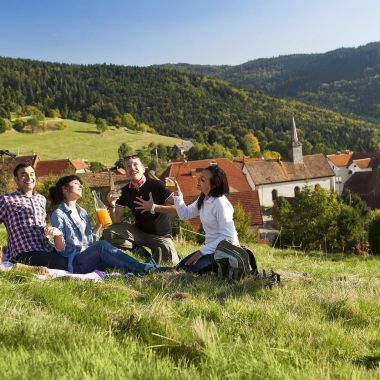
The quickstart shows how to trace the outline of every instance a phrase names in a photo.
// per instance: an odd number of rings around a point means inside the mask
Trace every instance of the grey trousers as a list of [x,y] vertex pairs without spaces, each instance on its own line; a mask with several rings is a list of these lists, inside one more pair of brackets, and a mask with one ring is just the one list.
[[179,260],[172,237],[169,235],[161,236],[144,232],[133,224],[116,223],[103,231],[103,238],[115,246],[124,249],[132,249],[133,244],[150,248],[154,259],[157,261],[161,255],[163,261],[167,262],[171,262],[175,265],[178,264]]

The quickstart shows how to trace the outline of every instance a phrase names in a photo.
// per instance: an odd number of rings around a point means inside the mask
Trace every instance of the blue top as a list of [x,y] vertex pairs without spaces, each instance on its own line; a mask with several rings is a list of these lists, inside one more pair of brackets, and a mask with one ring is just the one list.
[[[68,258],[68,270],[73,274],[73,263],[75,256],[81,252],[83,244],[83,238],[79,227],[76,222],[72,217],[70,208],[63,202],[59,205],[59,208],[54,211],[51,216],[51,222],[52,226],[57,228],[62,232],[64,244],[63,249],[59,251],[62,255]],[[85,233],[89,246],[97,241],[97,235],[92,232],[90,219],[86,211],[78,205],[76,205],[80,217],[85,223]]]

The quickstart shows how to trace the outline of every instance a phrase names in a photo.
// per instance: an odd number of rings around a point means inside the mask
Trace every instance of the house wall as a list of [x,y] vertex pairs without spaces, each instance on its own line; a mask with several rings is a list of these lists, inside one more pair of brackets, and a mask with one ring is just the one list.
[[335,174],[335,185],[336,191],[339,196],[342,192],[344,187],[344,183],[350,178],[352,174],[349,173],[349,168],[345,167],[339,167],[337,166],[332,162],[328,159],[328,162],[330,166],[333,170]]
[[372,171],[372,169],[371,167],[362,169],[358,165],[353,162],[350,166],[349,164],[348,170],[352,172],[352,174],[356,172],[365,172]]
[[277,197],[283,196],[286,197],[294,197],[295,193],[295,188],[297,187],[301,190],[305,186],[309,186],[313,189],[317,185],[326,190],[335,191],[335,177],[323,177],[325,178],[311,179],[306,181],[304,180],[294,181],[274,184],[256,185],[256,190],[258,190],[260,201],[261,206],[268,207],[273,207],[273,202],[272,195],[273,190],[277,190]]
[[252,190],[256,190],[256,187],[245,165],[242,170],[242,171],[246,178],[248,183]]

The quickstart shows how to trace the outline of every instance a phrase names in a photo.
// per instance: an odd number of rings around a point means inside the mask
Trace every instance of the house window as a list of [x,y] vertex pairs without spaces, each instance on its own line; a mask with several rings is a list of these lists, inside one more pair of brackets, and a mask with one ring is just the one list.
[[297,185],[294,189],[294,195],[296,196],[300,191],[299,185],[298,187]]
[[275,201],[278,197],[278,193],[276,189],[275,189],[273,190],[272,191],[272,200]]
[[316,184],[314,188],[316,190],[320,190],[321,189],[321,185],[320,184]]

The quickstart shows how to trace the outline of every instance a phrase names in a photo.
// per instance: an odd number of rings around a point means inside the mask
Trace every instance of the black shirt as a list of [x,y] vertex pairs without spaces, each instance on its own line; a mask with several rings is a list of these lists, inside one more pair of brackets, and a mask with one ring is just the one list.
[[154,180],[147,178],[145,183],[139,188],[130,187],[129,183],[124,187],[122,189],[122,196],[117,200],[116,204],[121,206],[130,208],[134,215],[136,226],[144,232],[161,236],[171,234],[172,230],[172,217],[168,214],[158,213],[152,214],[149,212],[142,213],[141,210],[136,210],[136,205],[134,202],[137,197],[141,197],[145,200],[149,200],[149,193],[151,192],[155,204],[164,205],[166,200],[171,194],[171,193],[164,185],[161,181]]

